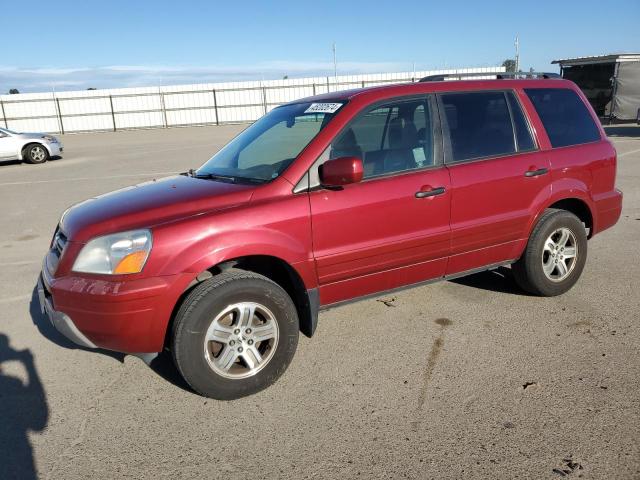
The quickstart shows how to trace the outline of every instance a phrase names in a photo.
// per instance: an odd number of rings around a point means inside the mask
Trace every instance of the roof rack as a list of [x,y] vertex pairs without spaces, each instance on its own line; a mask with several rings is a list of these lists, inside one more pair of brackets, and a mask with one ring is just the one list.
[[418,81],[423,82],[429,82],[451,80],[461,80],[470,77],[475,77],[479,79],[490,76],[495,76],[497,80],[506,79],[533,79],[537,78],[550,79],[561,79],[560,75],[556,73],[544,72],[475,72],[473,73],[454,73],[430,75],[422,78]]

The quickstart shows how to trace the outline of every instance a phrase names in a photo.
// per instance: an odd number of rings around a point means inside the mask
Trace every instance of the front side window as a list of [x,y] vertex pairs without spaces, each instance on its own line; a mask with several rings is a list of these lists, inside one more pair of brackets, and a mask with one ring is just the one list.
[[364,178],[368,178],[422,168],[434,165],[433,136],[429,104],[426,98],[392,102],[374,107],[359,116],[335,138],[330,147],[329,158],[333,159],[345,156],[355,156],[363,160]]
[[516,152],[516,146],[510,114],[505,94],[501,92],[473,92],[469,93],[460,93],[442,94],[440,97],[448,126],[453,162],[457,162],[479,158],[508,155]]
[[557,89],[549,88],[537,89],[524,89],[531,100],[543,124],[551,143],[554,148],[594,142],[600,140],[600,133],[589,111],[584,103],[574,91],[569,89]]
[[196,176],[225,179],[230,181],[262,183],[278,177],[295,159],[301,152],[331,119],[341,107],[343,103],[299,103],[286,105],[276,108],[250,126],[236,137],[195,172]]

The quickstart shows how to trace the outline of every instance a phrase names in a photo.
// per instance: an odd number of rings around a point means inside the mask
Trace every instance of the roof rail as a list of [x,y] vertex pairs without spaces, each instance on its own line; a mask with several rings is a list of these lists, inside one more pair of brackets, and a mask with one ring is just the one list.
[[544,72],[475,72],[473,73],[454,73],[430,75],[422,78],[418,81],[423,82],[427,82],[451,80],[461,80],[470,77],[482,77],[495,76],[497,80],[506,79],[533,79],[537,78],[550,79],[561,79],[560,75],[556,73]]

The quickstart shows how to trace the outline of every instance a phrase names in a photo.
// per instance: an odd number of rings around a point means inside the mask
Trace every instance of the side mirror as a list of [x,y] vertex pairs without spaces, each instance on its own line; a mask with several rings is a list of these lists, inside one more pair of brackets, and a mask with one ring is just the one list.
[[364,171],[362,160],[359,157],[349,156],[326,161],[325,163],[320,166],[319,174],[321,183],[323,187],[331,188],[340,187],[344,185],[361,182]]

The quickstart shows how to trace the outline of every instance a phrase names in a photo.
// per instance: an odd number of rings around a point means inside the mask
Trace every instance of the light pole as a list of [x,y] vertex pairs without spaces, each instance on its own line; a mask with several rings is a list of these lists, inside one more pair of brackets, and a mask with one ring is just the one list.
[[520,71],[519,58],[519,40],[518,35],[516,35],[515,40],[515,71],[516,73]]
[[336,49],[336,45],[335,41],[332,45],[333,56],[334,70],[334,78],[337,84],[337,62]]

